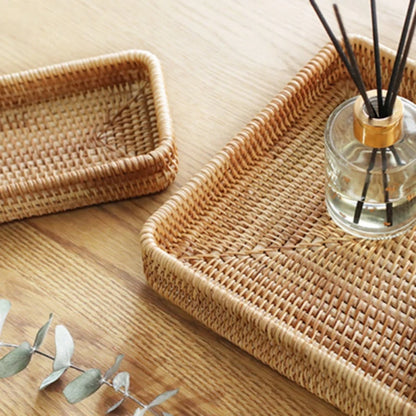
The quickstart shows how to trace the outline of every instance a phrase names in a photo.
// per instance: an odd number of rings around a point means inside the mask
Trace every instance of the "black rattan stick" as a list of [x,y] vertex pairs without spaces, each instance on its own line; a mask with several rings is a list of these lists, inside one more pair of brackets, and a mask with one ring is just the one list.
[[362,79],[356,59],[347,35],[346,30],[344,25],[337,5],[335,3],[333,6],[338,23],[349,58],[350,63],[355,75],[353,79],[360,93],[364,100],[365,105],[370,118],[374,118],[378,116],[377,115],[371,103],[368,98],[363,80]]
[[411,17],[415,3],[415,0],[410,0],[409,3],[401,35],[396,55],[390,80],[384,104],[383,111],[383,116],[391,115],[388,112],[388,107],[393,93],[394,85],[397,79],[401,59],[409,28]]
[[388,177],[387,174],[387,164],[386,149],[382,147],[381,151],[382,161],[382,174],[383,178],[384,196],[384,200],[386,204],[386,220],[385,225],[389,227],[393,225],[393,213],[392,204],[389,199]]
[[366,175],[361,197],[359,201],[357,201],[356,207],[355,209],[353,223],[358,224],[360,219],[365,199],[366,199],[367,194],[371,178],[371,173],[374,167],[375,163],[375,161],[378,150],[377,148],[374,148],[371,153],[371,157],[368,168],[367,169]]
[[379,41],[378,32],[377,18],[376,5],[375,0],[371,0],[372,29],[373,33],[374,54],[375,62],[375,68],[376,78],[377,92],[378,112],[378,116],[382,118],[383,110],[382,84],[381,68],[380,59]]
[[410,48],[413,38],[416,26],[416,13],[413,17],[411,25],[402,57],[400,63],[398,72],[397,77],[394,81],[393,89],[391,97],[389,102],[386,102],[386,109],[387,115],[391,115],[392,113],[396,98],[398,94],[399,87],[402,79],[406,63]]
[[375,113],[374,109],[368,99],[365,89],[365,87],[363,91],[358,84],[355,73],[347,57],[338,40],[331,29],[315,1],[316,0],[310,0],[310,2],[326,31],[339,55],[350,75],[357,87],[366,105],[367,111],[370,116]]

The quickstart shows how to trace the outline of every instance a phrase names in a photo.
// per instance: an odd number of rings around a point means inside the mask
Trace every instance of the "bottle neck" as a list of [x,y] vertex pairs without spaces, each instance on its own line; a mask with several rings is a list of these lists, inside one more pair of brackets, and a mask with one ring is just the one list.
[[[390,116],[383,118],[370,118],[366,110],[363,99],[360,95],[355,102],[353,111],[354,115],[354,133],[356,138],[364,145],[375,148],[385,148],[391,146],[399,140],[402,132],[403,116],[403,104],[399,97],[397,97],[395,103],[392,114]],[[367,93],[371,103],[376,103],[377,92],[376,90],[372,90]]]

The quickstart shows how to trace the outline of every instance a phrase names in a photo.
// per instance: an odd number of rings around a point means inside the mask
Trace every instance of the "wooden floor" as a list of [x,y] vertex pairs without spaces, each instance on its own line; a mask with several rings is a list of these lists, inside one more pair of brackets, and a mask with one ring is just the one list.
[[[175,183],[166,191],[156,195],[0,225],[0,298],[10,299],[12,307],[1,337],[2,341],[17,343],[27,340],[32,342],[38,328],[54,313],[52,329],[44,345],[45,352],[54,352],[53,329],[56,324],[65,324],[75,339],[74,363],[84,368],[96,367],[106,371],[118,353],[126,354],[121,369],[131,373],[131,393],[147,403],[164,390],[180,387],[180,393],[162,408],[174,415],[246,415],[335,416],[341,413],[281,376],[209,330],[156,294],[148,287],[142,269],[138,234],[147,218],[207,163],[292,77],[328,40],[307,0],[266,0],[261,2],[232,0],[212,1],[125,0],[121,2],[106,0],[3,1],[1,20],[0,72],[6,73],[133,48],[149,50],[159,57],[163,68],[179,151],[180,169]],[[97,394],[77,405],[68,405],[61,392],[64,386],[78,374],[71,369],[61,382],[41,393],[36,388],[51,370],[51,361],[36,355],[27,370],[12,378],[0,380],[0,415],[101,415],[119,397],[104,386]],[[407,1],[379,0],[380,42],[396,49]],[[346,0],[339,2],[348,31],[371,37],[370,7],[361,0]],[[318,2],[335,27],[330,0],[323,0]],[[117,415],[133,415],[135,407],[127,401]],[[416,57],[415,48],[410,55]]]

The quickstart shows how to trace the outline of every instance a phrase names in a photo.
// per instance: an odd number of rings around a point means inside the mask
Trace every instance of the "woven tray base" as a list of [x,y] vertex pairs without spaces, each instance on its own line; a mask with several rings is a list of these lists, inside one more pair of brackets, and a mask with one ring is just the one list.
[[161,71],[157,59],[147,52],[135,51],[125,52],[72,62],[0,77],[0,222],[65,210],[88,205],[142,195],[162,190],[172,182],[177,172],[177,157]]
[[[324,199],[325,178],[324,165],[323,130],[329,115],[336,106],[356,93],[332,47],[325,47],[290,83],[208,166],[148,221],[142,233],[142,244],[144,267],[149,283],[159,292],[205,324],[283,374],[350,415],[416,415],[416,330],[416,247],[413,231],[393,240],[379,241],[359,240],[346,235],[332,223],[326,211]],[[373,72],[372,50],[366,40],[357,37],[352,40],[363,72],[369,78]],[[415,85],[414,64],[409,64],[400,94],[414,101]],[[386,83],[393,59],[392,52],[382,49],[382,65]],[[367,86],[374,88],[370,79],[366,79]]]

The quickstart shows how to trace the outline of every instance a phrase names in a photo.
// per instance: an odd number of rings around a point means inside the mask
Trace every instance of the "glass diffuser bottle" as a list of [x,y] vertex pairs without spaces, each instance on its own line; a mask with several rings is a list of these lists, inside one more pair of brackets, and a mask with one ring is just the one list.
[[393,237],[406,231],[416,223],[416,105],[406,99],[397,96],[399,90],[411,44],[416,28],[416,13],[413,12],[416,1],[410,0],[407,11],[387,92],[382,90],[382,76],[377,24],[376,1],[370,0],[373,32],[375,78],[377,89],[367,92],[352,47],[350,43],[337,4],[333,6],[344,44],[343,48],[326,21],[315,0],[310,0],[311,4],[330,38],[340,58],[361,95],[342,103],[329,117],[325,133],[326,172],[327,176],[326,203],[328,211],[333,220],[344,230],[358,237],[378,239]]
[[[409,229],[416,221],[416,105],[403,98],[396,98],[391,116],[381,118],[369,118],[363,99],[359,96],[344,102],[332,113],[328,121],[325,133],[326,172],[327,176],[326,202],[329,213],[334,221],[344,230],[358,237],[379,239],[393,237]],[[366,93],[377,112],[377,90]]]

